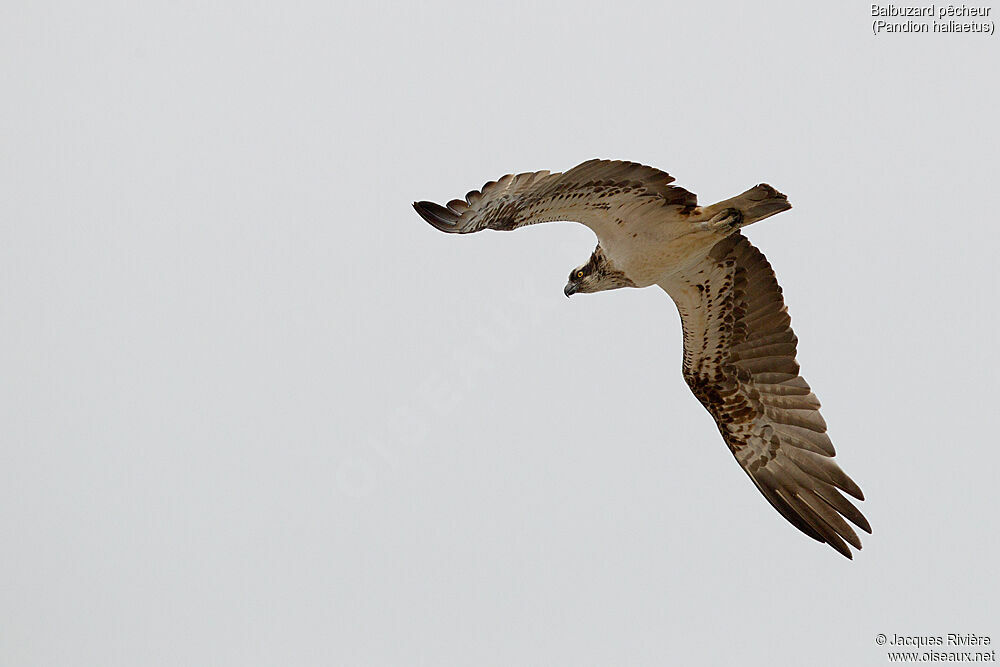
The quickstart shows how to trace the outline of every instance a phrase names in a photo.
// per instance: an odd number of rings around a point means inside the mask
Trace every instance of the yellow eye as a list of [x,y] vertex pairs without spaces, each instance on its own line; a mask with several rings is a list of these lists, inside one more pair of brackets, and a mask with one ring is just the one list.
[[584,276],[584,272],[583,271],[578,271],[576,274],[577,279],[578,278],[582,278]]

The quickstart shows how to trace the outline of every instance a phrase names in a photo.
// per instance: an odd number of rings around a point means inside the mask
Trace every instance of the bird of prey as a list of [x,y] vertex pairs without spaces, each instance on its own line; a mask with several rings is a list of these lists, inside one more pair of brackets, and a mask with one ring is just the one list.
[[871,534],[869,522],[841,492],[863,501],[861,489],[833,460],[835,452],[819,410],[820,403],[800,374],[795,357],[797,340],[771,265],[739,230],[791,207],[785,195],[762,183],[737,196],[709,206],[698,206],[695,194],[672,184],[674,179],[663,171],[636,163],[594,159],[561,173],[544,171],[507,175],[442,206],[425,200],[412,204],[419,215],[438,230],[450,233],[471,233],[486,229],[506,231],[541,222],[570,221],[582,223],[596,233],[599,243],[588,261],[571,272],[564,291],[567,296],[628,287],[659,286],[675,301],[683,328],[683,375],[692,392],[713,417],[728,448],[764,497],[786,519],[804,533],[852,559],[847,543],[860,550],[861,541],[845,519]]

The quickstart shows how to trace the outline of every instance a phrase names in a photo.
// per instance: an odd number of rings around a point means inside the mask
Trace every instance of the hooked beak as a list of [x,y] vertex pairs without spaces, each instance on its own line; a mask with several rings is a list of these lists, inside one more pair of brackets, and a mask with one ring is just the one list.
[[574,283],[568,282],[564,288],[564,294],[569,297],[578,291],[578,286]]

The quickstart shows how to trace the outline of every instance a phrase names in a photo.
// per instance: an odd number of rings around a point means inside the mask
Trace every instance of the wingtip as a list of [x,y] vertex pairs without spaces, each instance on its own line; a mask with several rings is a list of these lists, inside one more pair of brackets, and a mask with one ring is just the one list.
[[427,222],[439,230],[447,232],[453,232],[457,231],[458,215],[446,208],[435,203],[427,201],[418,201],[413,203],[413,207],[418,214]]
[[843,480],[838,480],[839,483],[836,486],[860,502],[865,500],[863,492],[857,484],[849,477],[845,474]]
[[[853,553],[842,535],[841,535],[834,530],[832,535],[826,536],[825,542],[836,551],[848,559],[853,561]],[[861,547],[858,545],[851,545],[857,548]]]
[[854,561],[854,553],[851,549],[851,546],[858,551],[862,550],[862,545],[856,537],[850,541],[850,546],[844,541],[843,536],[839,535],[832,538],[825,538],[820,541],[826,544],[838,553],[849,560]]

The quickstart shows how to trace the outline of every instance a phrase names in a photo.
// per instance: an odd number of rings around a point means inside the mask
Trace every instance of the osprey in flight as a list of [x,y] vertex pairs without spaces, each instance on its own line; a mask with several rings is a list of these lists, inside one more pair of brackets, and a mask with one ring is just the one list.
[[565,295],[631,287],[659,286],[673,299],[681,315],[684,341],[683,376],[693,393],[715,419],[725,443],[761,493],[782,516],[807,535],[852,558],[848,543],[860,550],[861,542],[845,518],[869,534],[872,529],[863,515],[840,491],[863,501],[863,493],[832,459],[836,454],[819,411],[820,403],[801,376],[795,359],[796,341],[779,285],[767,260],[738,230],[791,207],[784,195],[762,183],[730,199],[702,208],[693,193],[671,184],[675,179],[660,170],[630,162],[589,160],[564,173],[537,172],[507,175],[443,206],[427,201],[413,203],[418,214],[437,229],[450,233],[468,233],[489,229],[505,231],[536,223],[562,220],[580,222],[594,231],[600,241],[588,262],[570,272]]

